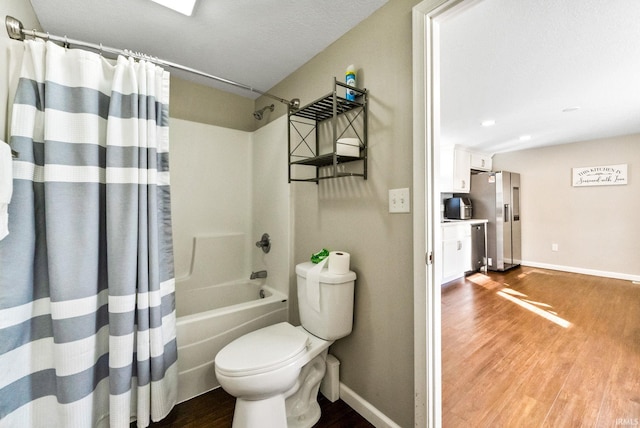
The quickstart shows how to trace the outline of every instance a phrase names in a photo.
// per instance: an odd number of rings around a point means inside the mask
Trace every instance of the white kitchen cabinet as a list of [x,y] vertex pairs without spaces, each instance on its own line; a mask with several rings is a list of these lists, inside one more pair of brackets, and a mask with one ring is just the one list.
[[471,270],[471,227],[468,222],[457,224],[446,224],[442,226],[442,278],[441,282],[445,283],[463,276],[466,271]]
[[440,181],[441,187],[440,191],[446,193],[469,193],[470,189],[471,153],[463,148],[452,146],[444,146],[440,148]]
[[492,171],[492,159],[491,155],[485,153],[475,152],[470,152],[470,165],[471,169],[475,170],[486,171]]
[[[489,220],[483,219],[472,219],[441,223],[442,235],[442,259],[440,275],[442,284],[463,277],[467,272],[486,269],[485,260],[486,262],[486,225]],[[474,234],[473,229],[482,230],[480,237],[477,232]],[[483,225],[479,229],[477,225]]]

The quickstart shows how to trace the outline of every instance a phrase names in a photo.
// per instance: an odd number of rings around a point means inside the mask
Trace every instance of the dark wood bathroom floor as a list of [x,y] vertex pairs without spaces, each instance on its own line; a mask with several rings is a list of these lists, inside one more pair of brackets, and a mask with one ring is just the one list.
[[[235,403],[235,398],[226,393],[221,387],[177,405],[167,418],[159,422],[150,424],[150,428],[226,428],[231,427]],[[332,403],[320,394],[319,398],[322,414],[320,421],[313,427],[317,428],[369,428],[374,426],[366,420],[341,400]],[[136,428],[135,422],[131,424],[131,428]]]

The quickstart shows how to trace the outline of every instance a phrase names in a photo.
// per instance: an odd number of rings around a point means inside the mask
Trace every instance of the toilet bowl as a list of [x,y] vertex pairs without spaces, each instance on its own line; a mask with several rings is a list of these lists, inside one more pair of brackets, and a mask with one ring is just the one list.
[[320,412],[316,397],[319,385],[324,375],[327,351],[332,342],[315,337],[302,328],[284,322],[259,329],[241,337],[221,350],[215,358],[215,370],[217,378],[223,388],[237,399],[233,423],[234,428],[264,427],[269,428],[298,427],[311,426],[320,418]]
[[[233,421],[233,428],[310,428],[320,419],[320,408],[317,402],[318,389],[326,371],[326,358],[329,346],[336,340],[351,333],[353,317],[353,295],[356,276],[353,272],[341,275],[331,274],[324,270],[319,274],[319,282],[307,281],[307,274],[317,266],[309,262],[295,266],[298,277],[298,301],[302,325],[297,327],[285,322],[269,326],[249,333],[235,340],[223,348],[215,357],[215,374],[223,389],[237,398]],[[310,301],[309,295],[315,297],[317,301]],[[308,292],[312,287],[317,287],[314,292]]]
[[334,341],[350,334],[353,323],[353,296],[356,274],[350,271],[344,274],[332,273],[322,266],[307,262],[296,266],[298,289],[298,305],[302,326],[297,327],[285,322],[262,328],[238,338],[223,348],[215,357],[215,374],[223,389],[236,398],[236,405],[233,417],[233,428],[309,428],[320,419],[320,407],[317,402],[318,390],[325,373],[328,349]]

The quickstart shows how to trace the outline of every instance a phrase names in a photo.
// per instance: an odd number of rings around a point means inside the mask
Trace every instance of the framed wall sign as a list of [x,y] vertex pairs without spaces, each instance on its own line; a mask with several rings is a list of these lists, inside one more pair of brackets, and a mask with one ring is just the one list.
[[627,185],[627,164],[620,164],[618,165],[614,165],[587,167],[572,168],[572,183],[573,187],[591,186]]

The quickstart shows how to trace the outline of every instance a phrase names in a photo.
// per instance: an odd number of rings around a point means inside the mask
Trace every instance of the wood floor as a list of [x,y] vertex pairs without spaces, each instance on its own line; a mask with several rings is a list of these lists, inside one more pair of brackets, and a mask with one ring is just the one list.
[[479,274],[442,286],[442,347],[443,427],[613,427],[640,426],[640,286],[629,282],[541,269],[520,267],[506,273],[490,273],[489,277]]
[[[167,418],[159,422],[150,424],[150,428],[226,428],[231,427],[235,403],[235,398],[226,393],[221,387],[177,405]],[[321,418],[314,427],[319,428],[369,428],[374,427],[341,400],[332,403],[319,393],[319,403],[322,411]],[[131,423],[131,428],[136,427],[135,423]]]

